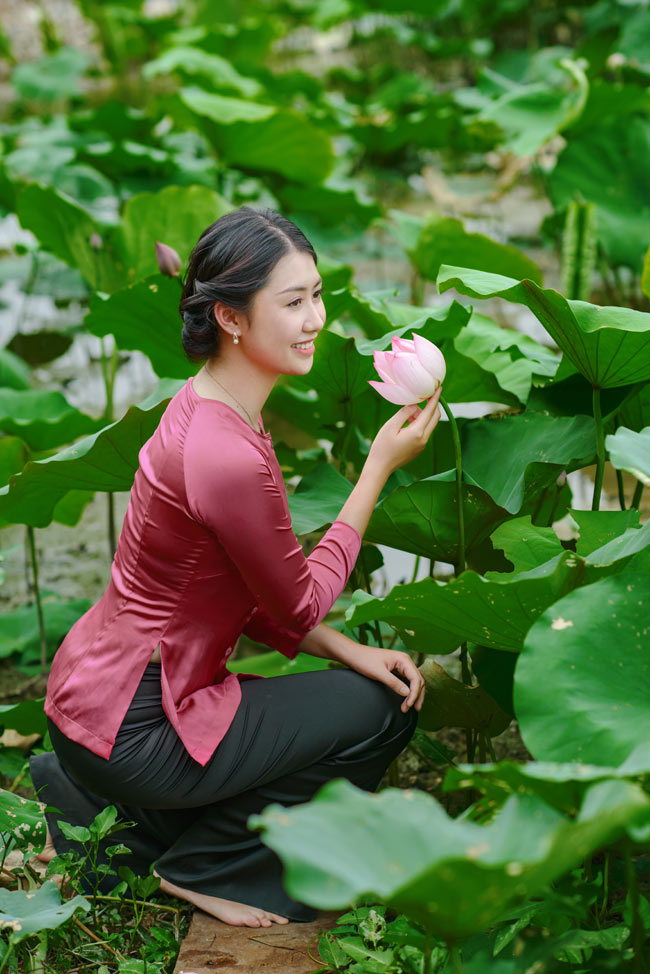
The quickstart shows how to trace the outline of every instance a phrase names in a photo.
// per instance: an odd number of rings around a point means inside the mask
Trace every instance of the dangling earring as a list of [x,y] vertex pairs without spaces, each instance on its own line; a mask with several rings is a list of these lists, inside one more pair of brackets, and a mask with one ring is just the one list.
[[239,342],[239,337],[237,332],[233,333],[233,342],[234,344],[238,344]]

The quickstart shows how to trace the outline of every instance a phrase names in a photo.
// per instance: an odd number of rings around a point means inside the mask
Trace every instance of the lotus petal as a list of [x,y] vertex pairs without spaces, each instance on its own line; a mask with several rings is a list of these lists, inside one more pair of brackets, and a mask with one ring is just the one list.
[[439,383],[443,383],[446,373],[446,363],[443,355],[439,348],[433,343],[416,333],[414,335],[414,349],[418,360],[421,364]]
[[407,339],[399,337],[393,336],[392,341],[392,348],[393,352],[407,352],[414,353],[414,341],[411,339]]
[[399,385],[413,394],[413,401],[432,396],[439,384],[438,379],[432,376],[420,363],[415,355],[411,353],[395,353],[393,361],[393,373]]
[[392,364],[393,352],[381,352],[375,351],[373,354],[373,361],[376,370],[382,379],[390,383],[396,383],[396,379],[393,373]]
[[413,404],[419,400],[413,393],[393,383],[380,382],[369,380],[369,384],[387,400],[395,404],[402,405],[408,405]]

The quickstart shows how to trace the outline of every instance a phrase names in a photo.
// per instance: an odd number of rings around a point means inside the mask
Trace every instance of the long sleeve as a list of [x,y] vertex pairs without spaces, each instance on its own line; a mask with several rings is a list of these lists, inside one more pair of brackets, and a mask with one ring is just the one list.
[[208,443],[195,438],[186,446],[185,475],[188,504],[194,517],[212,531],[237,569],[257,604],[257,611],[244,630],[253,638],[272,645],[289,655],[294,655],[301,639],[323,619],[344,588],[359,551],[361,540],[357,530],[336,520],[307,559],[293,531],[282,476],[269,440],[261,436],[259,445],[236,431],[227,430],[219,436],[218,450],[210,450]]

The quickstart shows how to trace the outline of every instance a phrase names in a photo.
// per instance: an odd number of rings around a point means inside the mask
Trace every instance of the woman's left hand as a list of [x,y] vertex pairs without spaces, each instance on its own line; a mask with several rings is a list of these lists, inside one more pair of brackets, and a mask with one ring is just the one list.
[[[426,686],[422,675],[408,654],[400,651],[384,649],[357,644],[356,651],[346,662],[350,667],[362,674],[385,684],[404,698],[400,709],[406,713],[412,705],[419,712],[423,703]],[[401,674],[408,683],[403,682],[396,674]]]

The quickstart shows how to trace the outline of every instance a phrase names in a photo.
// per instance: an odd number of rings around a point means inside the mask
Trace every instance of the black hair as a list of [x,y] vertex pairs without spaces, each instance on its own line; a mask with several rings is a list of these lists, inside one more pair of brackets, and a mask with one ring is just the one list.
[[183,320],[182,341],[186,356],[195,363],[218,355],[220,343],[220,329],[214,317],[214,304],[219,301],[240,312],[248,313],[256,293],[265,286],[277,261],[292,250],[308,252],[317,264],[316,252],[300,229],[288,219],[270,208],[255,209],[246,205],[222,216],[203,231],[189,258],[179,309]]

